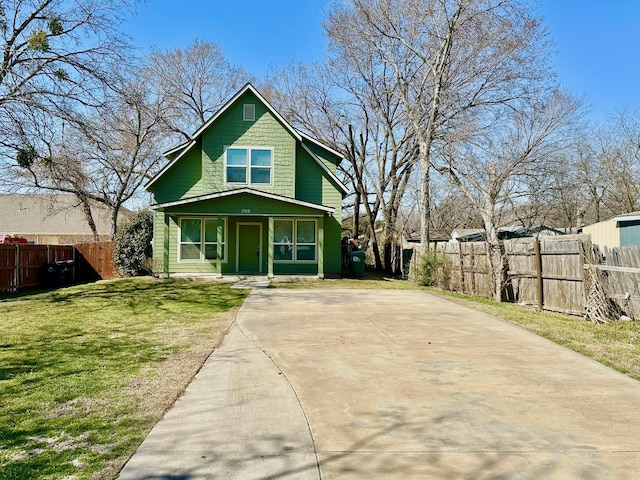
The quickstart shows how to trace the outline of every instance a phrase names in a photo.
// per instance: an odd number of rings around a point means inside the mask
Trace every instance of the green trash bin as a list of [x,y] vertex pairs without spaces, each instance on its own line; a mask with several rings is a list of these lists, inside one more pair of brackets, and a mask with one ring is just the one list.
[[357,250],[349,253],[350,266],[351,274],[356,277],[360,278],[364,276],[365,256],[365,252],[361,250]]

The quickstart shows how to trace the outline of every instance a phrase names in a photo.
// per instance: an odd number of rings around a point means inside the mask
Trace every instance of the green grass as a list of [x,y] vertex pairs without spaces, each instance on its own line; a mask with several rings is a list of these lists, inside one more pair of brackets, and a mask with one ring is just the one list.
[[243,290],[232,290],[228,284],[130,279],[66,288],[55,291],[0,299],[0,478],[5,480],[32,478],[113,478],[123,463],[136,449],[150,429],[179,394],[225,333],[247,293]]
[[363,279],[316,280],[297,283],[271,284],[279,288],[328,288],[403,289],[423,290],[486,313],[519,326],[584,355],[590,357],[640,381],[640,322],[615,321],[605,325],[588,322],[581,317],[545,312],[538,312],[533,309],[514,304],[500,303],[481,297],[472,297],[421,286],[411,282],[388,278],[380,274],[367,272]]

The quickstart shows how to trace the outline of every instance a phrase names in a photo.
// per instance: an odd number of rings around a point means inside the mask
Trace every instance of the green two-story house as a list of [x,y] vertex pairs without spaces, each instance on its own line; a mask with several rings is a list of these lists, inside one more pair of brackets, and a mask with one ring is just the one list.
[[153,195],[154,225],[153,250],[155,271],[167,277],[176,274],[201,274],[226,275],[249,274],[274,276],[295,274],[316,275],[321,278],[328,274],[339,274],[341,267],[341,204],[347,189],[336,176],[336,168],[342,157],[337,151],[294,129],[262,96],[252,85],[247,84],[210,119],[195,132],[189,141],[164,153],[170,162],[145,186]]

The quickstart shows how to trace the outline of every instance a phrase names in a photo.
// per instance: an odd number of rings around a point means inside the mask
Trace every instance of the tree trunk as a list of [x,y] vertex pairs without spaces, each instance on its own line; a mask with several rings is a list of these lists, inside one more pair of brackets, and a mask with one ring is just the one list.
[[376,238],[373,238],[371,244],[372,250],[373,250],[375,266],[375,270],[380,271],[383,269],[382,261],[380,253],[379,245]]
[[504,281],[504,257],[498,236],[498,232],[496,227],[492,220],[487,219],[485,222],[487,252],[489,263],[490,276],[492,281],[493,293],[493,299],[501,303],[502,299],[502,292]]
[[110,239],[114,241],[117,230],[117,226],[119,211],[120,205],[119,205],[112,207],[111,220],[111,228]]
[[392,255],[393,243],[390,238],[386,238],[384,244],[383,250],[384,252],[384,272],[388,274],[393,274],[393,266]]
[[95,243],[99,241],[99,234],[93,216],[90,206],[89,202],[86,196],[76,193],[76,196],[80,202],[82,207],[83,213],[93,235]]
[[422,209],[420,226],[421,242],[427,250],[430,248],[430,224],[431,220],[430,213],[430,161],[427,152],[423,151],[423,148],[429,148],[425,146],[421,145],[420,152],[420,158],[421,178],[420,185],[421,183],[420,200]]
[[353,238],[357,239],[359,235],[360,213],[360,208],[361,200],[360,191],[356,188],[354,205],[353,224]]

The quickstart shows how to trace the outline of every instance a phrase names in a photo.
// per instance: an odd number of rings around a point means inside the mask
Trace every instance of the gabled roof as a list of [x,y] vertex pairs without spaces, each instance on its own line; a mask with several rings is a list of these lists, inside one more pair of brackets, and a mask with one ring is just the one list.
[[189,140],[168,150],[163,153],[163,156],[168,157],[169,157],[178,153],[183,149],[187,148],[191,148],[191,144],[196,142],[193,141],[195,140]]
[[[251,92],[284,127],[293,137],[301,143],[309,153],[311,153],[307,147],[303,145],[303,138],[311,142],[335,155],[341,159],[343,156],[339,152],[311,137],[296,130],[285,118],[281,116],[261,94],[249,83],[248,83],[230,99],[207,121],[195,132],[191,135],[191,140],[173,148],[164,153],[165,156],[177,155],[171,161],[162,168],[143,188],[148,189],[195,146],[197,138],[208,128],[227,110],[242,96],[247,92]],[[333,175],[316,155],[311,154],[314,161],[318,162],[320,166],[337,184],[343,192],[348,193],[348,189],[334,174]]]
[[[34,234],[44,235],[49,234],[82,235],[88,235],[92,233],[79,202],[75,195],[59,193],[57,194],[0,194],[0,234],[6,234],[17,233],[21,235]],[[95,224],[99,234],[111,234],[111,211],[103,205],[96,202],[89,202]],[[121,213],[125,218],[131,214],[130,210],[122,209]]]
[[248,187],[219,192],[162,203],[151,205],[150,210],[156,210],[178,206],[191,204],[199,202],[212,200],[244,194],[249,194],[298,206],[314,209],[331,214],[335,213],[335,208],[296,199],[249,188]]
[[302,132],[298,132],[304,139],[309,141],[324,149],[328,151],[339,158],[343,158],[343,154],[321,142],[318,140]]

